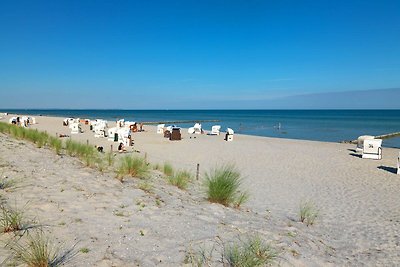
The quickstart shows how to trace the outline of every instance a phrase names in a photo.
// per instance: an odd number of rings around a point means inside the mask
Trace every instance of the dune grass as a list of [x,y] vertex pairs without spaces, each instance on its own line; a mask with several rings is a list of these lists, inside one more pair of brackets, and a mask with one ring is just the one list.
[[275,261],[278,256],[278,253],[271,246],[266,244],[258,235],[253,237],[249,237],[247,240],[238,242],[224,247],[224,254],[223,256],[224,266],[240,267],[251,266],[262,266],[271,265]]
[[71,249],[66,251],[62,251],[61,247],[57,245],[47,237],[46,237],[42,231],[38,231],[32,234],[28,233],[24,241],[22,244],[18,242],[12,244],[11,249],[13,252],[15,261],[21,264],[23,264],[29,267],[52,267],[61,266],[65,264],[71,260],[78,253]]
[[62,141],[58,138],[57,137],[49,136],[48,140],[50,148],[51,147],[55,151],[57,155],[60,155],[62,150],[63,144],[62,146]]
[[167,162],[165,162],[163,166],[163,170],[162,170],[165,175],[168,176],[172,176],[174,174],[174,170],[171,164]]
[[146,163],[145,159],[141,157],[131,156],[128,155],[121,158],[119,165],[117,169],[117,176],[118,178],[122,178],[124,176],[129,175],[133,177],[143,178],[147,178],[148,174],[149,174],[150,168],[148,164]]
[[319,212],[315,205],[312,201],[303,201],[300,203],[299,216],[299,220],[304,223],[308,226],[313,225],[319,214]]
[[0,190],[7,190],[15,188],[16,184],[16,180],[0,176]]
[[23,229],[23,223],[24,215],[23,211],[15,209],[2,205],[1,207],[0,205],[0,232],[2,233],[6,233],[18,231]]
[[209,173],[206,173],[206,189],[207,197],[209,201],[215,203],[219,203],[223,205],[228,206],[232,204],[238,207],[248,199],[248,193],[239,191],[241,184],[241,176],[240,174],[233,165],[227,165],[213,170]]
[[95,147],[75,141],[68,139],[65,144],[65,149],[68,155],[72,156],[77,157],[83,161],[86,166],[91,167],[95,166],[96,162],[98,162],[99,155]]
[[194,250],[191,246],[185,253],[185,257],[183,263],[185,264],[189,264],[194,267],[213,266],[212,258],[213,258],[214,247],[210,250],[206,250],[205,248],[201,248],[197,250]]
[[186,189],[189,183],[192,179],[192,176],[190,172],[183,170],[176,172],[174,175],[167,177],[169,183],[181,189]]
[[107,163],[109,167],[113,166],[115,161],[115,155],[114,153],[110,151],[111,152],[108,152],[105,154],[105,158]]

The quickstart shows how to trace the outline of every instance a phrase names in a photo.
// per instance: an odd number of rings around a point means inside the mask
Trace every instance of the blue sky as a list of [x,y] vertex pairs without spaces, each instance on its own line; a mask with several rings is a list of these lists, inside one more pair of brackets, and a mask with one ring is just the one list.
[[[349,96],[348,91],[400,88],[400,7],[400,1],[202,1],[19,1],[0,1],[0,107],[7,108],[127,108],[138,109],[209,108],[281,108],[271,104],[276,99],[286,99],[285,109],[297,95],[310,108],[321,104],[315,96],[334,93]],[[400,108],[387,105],[382,101],[381,108]],[[332,98],[340,108],[340,97]],[[394,93],[400,97],[400,89]],[[293,101],[294,109],[299,101]],[[334,103],[330,103],[329,108],[335,107]],[[364,107],[370,106],[367,100]]]

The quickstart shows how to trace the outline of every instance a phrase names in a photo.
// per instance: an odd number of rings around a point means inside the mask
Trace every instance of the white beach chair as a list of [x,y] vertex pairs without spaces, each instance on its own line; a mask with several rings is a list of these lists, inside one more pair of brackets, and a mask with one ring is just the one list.
[[400,151],[397,159],[397,174],[400,174]]
[[194,133],[197,134],[201,134],[202,132],[202,125],[198,123],[195,123],[194,127],[193,125],[194,131]]
[[80,123],[75,123],[77,122],[70,124],[71,134],[78,134],[82,132],[81,129]]
[[233,129],[229,128],[227,128],[225,138],[226,141],[233,141],[233,137],[234,133]]
[[210,134],[213,135],[219,135],[220,133],[221,126],[219,125],[215,125],[211,127],[213,128],[212,129]]
[[[113,128],[109,128],[108,131],[108,141],[119,141],[117,140],[119,139],[115,140],[115,136],[117,129],[116,127],[111,127]],[[118,134],[117,137],[118,139]]]
[[382,157],[382,146],[381,148],[382,143],[382,139],[368,139],[364,140],[362,156],[362,158],[372,159],[376,159],[380,160]]
[[188,133],[190,134],[194,134],[195,132],[194,127],[190,127],[189,129],[188,127]]
[[202,132],[202,128],[201,124],[197,123],[194,123],[196,124],[192,127],[188,128],[188,133],[191,134],[201,134]]
[[164,130],[165,124],[158,124],[157,127],[157,134],[163,134]]
[[36,122],[35,117],[28,117],[28,123],[29,125],[36,124]]
[[100,123],[98,124],[94,127],[95,137],[99,138],[100,137],[106,137],[106,125],[104,123]]
[[364,136],[359,136],[357,140],[356,152],[361,152],[363,151],[364,141],[365,140],[371,140],[375,138],[374,136],[366,135],[362,135]]

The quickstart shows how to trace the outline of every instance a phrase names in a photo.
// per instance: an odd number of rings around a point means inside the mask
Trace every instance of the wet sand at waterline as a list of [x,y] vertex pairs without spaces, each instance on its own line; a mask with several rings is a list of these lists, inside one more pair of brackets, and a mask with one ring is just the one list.
[[[284,266],[322,266],[333,265],[374,266],[378,265],[395,266],[400,262],[400,175],[395,174],[398,149],[383,148],[383,160],[362,159],[354,151],[354,145],[236,135],[233,142],[223,141],[224,136],[190,135],[183,128],[181,141],[171,141],[156,133],[155,126],[145,126],[145,132],[133,133],[134,147],[128,147],[128,154],[146,157],[151,164],[168,162],[176,169],[186,169],[194,174],[198,163],[200,167],[199,180],[192,183],[186,191],[169,185],[161,173],[155,171],[150,179],[153,188],[149,194],[140,189],[141,179],[127,178],[123,184],[116,179],[114,173],[101,173],[97,170],[85,167],[78,159],[63,155],[55,155],[54,151],[44,148],[37,148],[31,143],[0,134],[0,175],[17,178],[24,185],[3,194],[9,203],[23,206],[28,202],[26,215],[47,226],[44,230],[67,245],[76,245],[77,250],[84,247],[89,249],[89,253],[78,253],[71,264],[75,266],[181,266],[189,248],[197,248],[228,243],[257,233],[281,252],[276,262]],[[205,172],[224,164],[234,164],[240,171],[243,177],[243,188],[249,192],[249,200],[239,209],[209,203],[205,197],[203,182]],[[37,124],[30,126],[54,135],[65,134],[76,140],[109,149],[112,143],[114,151],[119,144],[95,137],[87,125],[83,125],[84,134],[71,135],[68,127],[62,126],[63,117],[36,117]],[[314,225],[308,227],[298,221],[299,204],[305,200],[311,200],[319,208],[319,215]],[[7,257],[8,249],[0,248],[0,259]],[[108,126],[113,127],[115,122],[110,122]],[[7,121],[10,116],[6,116],[2,121]]]

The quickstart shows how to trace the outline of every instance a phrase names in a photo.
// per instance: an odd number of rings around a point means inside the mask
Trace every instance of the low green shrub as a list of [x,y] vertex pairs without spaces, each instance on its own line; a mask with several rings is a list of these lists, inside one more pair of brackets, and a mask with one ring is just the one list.
[[120,163],[117,169],[117,176],[120,178],[126,175],[129,175],[133,177],[144,178],[148,176],[150,169],[149,165],[146,162],[144,158],[133,156],[129,156],[129,155],[122,158],[121,157]]
[[267,245],[260,237],[256,236],[254,237],[249,237],[246,241],[242,241],[228,246],[225,246],[224,251],[223,260],[224,258],[224,266],[240,267],[255,266],[264,266],[272,264],[276,259],[279,253],[269,245]]
[[18,231],[23,229],[23,220],[24,216],[22,211],[10,208],[3,205],[0,208],[0,232],[5,233]]
[[167,176],[172,176],[174,174],[174,170],[171,164],[167,162],[165,162],[163,166],[163,173]]
[[206,173],[206,185],[207,199],[211,202],[219,203],[226,206],[233,204],[238,207],[245,201],[248,199],[248,194],[245,192],[241,192],[239,191],[241,183],[241,176],[234,166],[230,165],[227,165],[220,168],[216,168],[209,173]]
[[71,260],[76,256],[77,252],[73,248],[62,252],[61,246],[57,245],[47,237],[40,230],[32,234],[28,233],[25,240],[15,243],[11,245],[11,249],[13,253],[13,257],[16,262],[23,264],[29,267],[52,267],[61,266],[65,264]]
[[319,212],[315,205],[312,201],[302,201],[300,205],[299,216],[299,220],[304,223],[308,226],[312,225],[316,222],[315,221],[319,214]]
[[168,177],[168,179],[169,183],[181,189],[186,189],[188,184],[192,179],[192,174],[187,171],[179,171],[173,175]]
[[55,150],[56,154],[59,155],[61,154],[62,146],[62,142],[59,138],[51,136],[49,136],[48,141],[51,148]]

